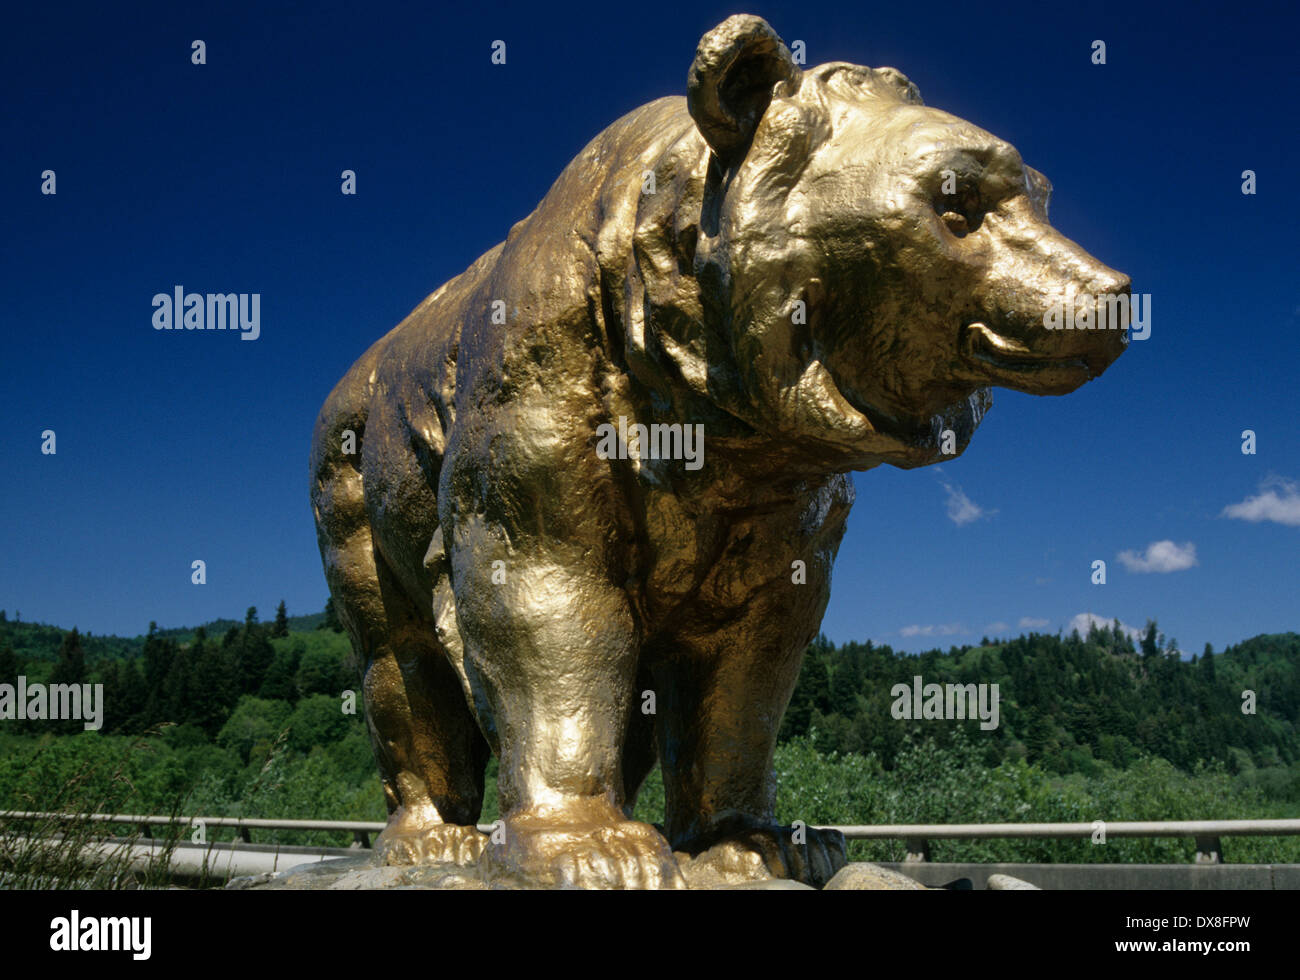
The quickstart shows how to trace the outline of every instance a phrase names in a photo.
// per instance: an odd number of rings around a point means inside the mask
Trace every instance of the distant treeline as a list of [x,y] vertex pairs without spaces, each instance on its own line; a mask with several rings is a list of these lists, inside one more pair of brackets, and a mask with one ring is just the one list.
[[[1221,761],[1231,774],[1300,762],[1300,634],[1259,635],[1215,654],[1210,648],[1186,661],[1165,644],[1152,621],[1137,644],[1119,627],[1093,626],[1087,636],[1036,635],[910,655],[868,642],[836,645],[821,636],[811,645],[781,730],[781,741],[810,734],[819,752],[875,756],[887,770],[893,767],[906,739],[932,739],[945,746],[962,729],[987,766],[1022,759],[1050,773],[1096,773],[1101,764],[1123,770],[1145,755],[1157,756],[1190,773],[1200,762]],[[20,673],[31,681],[104,684],[104,734],[135,735],[168,721],[185,727],[194,738],[234,748],[245,765],[287,727],[303,750],[344,736],[340,693],[359,689],[359,677],[332,607],[312,616],[289,618],[282,602],[273,623],[261,624],[253,608],[242,621],[222,621],[192,630],[158,630],[155,624],[140,638],[96,637],[0,615],[0,683],[14,683]],[[978,721],[897,720],[891,712],[896,684],[910,685],[918,674],[926,684],[998,684],[1000,698],[999,727],[983,731]],[[8,734],[81,731],[79,722],[2,722]]]
[[[358,676],[348,654],[348,644],[331,612],[290,620],[282,601],[272,624],[259,623],[256,607],[248,609],[244,622],[221,621],[191,630],[161,631],[153,622],[142,638],[93,637],[40,624],[24,624],[0,617],[0,683],[14,684],[21,674],[31,683],[103,684],[104,734],[139,735],[161,724],[188,726],[208,740],[215,740],[246,698],[253,704],[285,701],[290,707],[313,697],[329,701],[318,709],[324,715],[339,716],[342,691],[359,689]],[[3,723],[10,734],[76,733],[83,729],[80,721],[8,721]],[[292,625],[316,623],[316,630],[290,633]],[[288,711],[276,709],[273,714],[287,717]],[[209,632],[225,625],[220,636]]]
[[[23,658],[35,661],[56,659],[68,629],[41,623],[22,622],[21,613],[0,609],[0,648],[7,644]],[[78,631],[86,662],[93,666],[105,659],[119,659],[141,655],[147,634],[131,637],[94,634]],[[279,631],[306,632],[333,625],[336,631],[342,631],[333,612],[331,599],[325,611],[301,616],[288,616],[283,601],[277,611],[276,620],[271,626],[276,635],[285,635]],[[200,627],[181,627],[161,629],[152,622],[148,630],[158,637],[188,644]],[[243,625],[238,619],[218,619],[201,626],[206,636],[222,637],[232,629]],[[285,620],[280,622],[282,612]]]
[[[1291,764],[1300,758],[1300,634],[1260,635],[1214,654],[1208,644],[1203,654],[1185,661],[1165,645],[1152,621],[1137,644],[1118,627],[1093,626],[1087,636],[1031,634],[1010,640],[909,655],[870,642],[835,645],[822,636],[811,645],[781,731],[783,740],[812,731],[819,751],[874,755],[889,769],[908,735],[948,744],[956,730],[963,729],[971,743],[981,747],[986,766],[1021,758],[1052,773],[1095,773],[1101,761],[1122,770],[1145,754],[1158,756],[1189,772],[1201,761],[1221,760],[1232,773],[1252,768]],[[926,684],[999,684],[1000,720],[995,730],[982,731],[978,721],[896,720],[891,713],[893,685],[910,683],[919,674]]]

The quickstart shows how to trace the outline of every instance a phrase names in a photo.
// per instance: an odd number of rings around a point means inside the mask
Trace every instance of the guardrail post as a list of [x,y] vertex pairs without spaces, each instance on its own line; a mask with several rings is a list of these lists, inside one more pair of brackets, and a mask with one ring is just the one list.
[[928,840],[921,838],[906,838],[906,852],[905,863],[920,863],[930,861],[930,849]]
[[354,849],[366,849],[370,848],[369,831],[361,830],[355,830],[353,833],[353,841],[350,847]]
[[252,843],[251,838],[251,831],[249,827],[240,826],[238,830],[239,836],[242,841],[246,843]]
[[1196,836],[1195,864],[1219,864],[1224,863],[1220,838],[1216,836]]

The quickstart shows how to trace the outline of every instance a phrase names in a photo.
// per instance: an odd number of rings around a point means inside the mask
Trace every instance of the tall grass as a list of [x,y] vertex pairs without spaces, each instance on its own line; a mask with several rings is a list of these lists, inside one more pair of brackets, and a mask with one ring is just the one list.
[[[169,884],[172,853],[186,827],[179,815],[182,801],[178,795],[169,813],[173,820],[151,844],[150,852],[135,850],[145,843],[145,829],[133,824],[114,824],[92,818],[94,814],[148,812],[141,804],[141,796],[129,777],[132,753],[147,752],[150,747],[148,737],[132,740],[116,760],[93,756],[80,761],[56,783],[44,782],[46,789],[38,795],[21,791],[12,801],[16,809],[0,812],[0,887],[7,889],[117,889],[163,887]],[[43,743],[30,763],[34,766],[58,770],[57,742]],[[35,812],[37,816],[17,816],[15,811]]]

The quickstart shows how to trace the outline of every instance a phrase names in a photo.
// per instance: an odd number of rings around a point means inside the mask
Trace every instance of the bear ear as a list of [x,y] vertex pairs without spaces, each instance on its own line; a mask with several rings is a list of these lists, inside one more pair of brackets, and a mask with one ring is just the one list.
[[916,105],[924,105],[923,100],[917,86],[913,83],[900,71],[891,67],[881,67],[872,70],[872,76],[888,85],[903,102]]
[[729,165],[742,156],[771,100],[774,86],[783,81],[796,90],[802,74],[781,39],[763,19],[752,15],[734,15],[703,36],[688,74],[688,108],[702,135],[724,165]]

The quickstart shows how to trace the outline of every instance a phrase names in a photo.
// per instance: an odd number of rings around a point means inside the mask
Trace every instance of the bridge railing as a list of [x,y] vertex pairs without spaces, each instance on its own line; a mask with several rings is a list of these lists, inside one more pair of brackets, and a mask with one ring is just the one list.
[[[251,831],[255,829],[276,830],[342,832],[352,832],[354,848],[370,848],[370,834],[377,834],[387,826],[383,821],[366,821],[256,818],[220,816],[187,816],[108,814],[71,814],[37,811],[0,811],[0,822],[46,821],[91,822],[142,827],[146,836],[152,837],[152,828],[169,826],[223,828],[234,828],[243,842],[252,844]],[[481,826],[486,833],[491,826]]]
[[[1222,838],[1236,836],[1300,836],[1300,819],[1044,823],[877,825],[825,825],[825,829],[840,830],[848,840],[904,840],[907,852],[904,864],[930,861],[930,840],[1025,839],[1090,839],[1100,832],[1108,838],[1193,838],[1196,842],[1195,864],[1219,864],[1224,862]],[[103,814],[67,814],[33,811],[0,811],[0,821],[88,821],[141,827],[149,837],[153,828],[166,826],[234,828],[242,842],[252,843],[251,830],[333,831],[353,834],[353,848],[370,848],[372,834],[380,833],[386,825],[381,821],[278,819],[240,817]],[[479,824],[479,830],[490,833],[495,825]]]
[[1300,834],[1300,819],[1259,819],[1255,820],[1109,822],[1073,823],[941,824],[925,825],[858,825],[836,826],[849,840],[900,839],[905,841],[907,852],[905,864],[930,861],[929,841],[936,839],[1091,839],[1100,832],[1106,838],[1158,838],[1162,837],[1193,838],[1196,842],[1195,864],[1215,864],[1224,862],[1221,838],[1233,836],[1287,836]]

